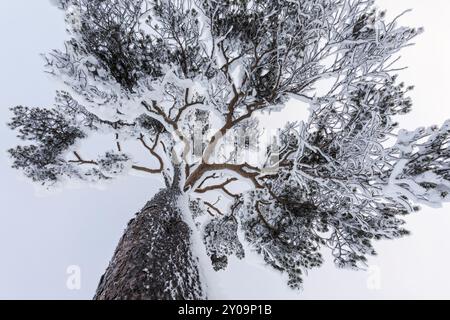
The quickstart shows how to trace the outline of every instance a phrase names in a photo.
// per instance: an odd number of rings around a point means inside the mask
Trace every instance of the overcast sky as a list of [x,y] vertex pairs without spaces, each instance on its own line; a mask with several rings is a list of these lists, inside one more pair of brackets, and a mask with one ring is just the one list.
[[[0,220],[0,298],[75,299],[90,299],[128,220],[138,211],[161,185],[157,179],[130,176],[116,181],[103,190],[91,188],[65,189],[53,194],[43,194],[9,167],[6,150],[14,145],[16,140],[5,124],[9,116],[8,107],[20,104],[31,106],[47,106],[53,103],[54,92],[58,85],[43,73],[43,62],[39,54],[61,47],[65,36],[62,13],[50,5],[49,0],[0,0]],[[441,209],[426,209],[408,218],[408,226],[413,236],[395,241],[376,243],[378,257],[370,259],[370,273],[335,269],[329,258],[324,267],[309,273],[302,293],[287,289],[283,276],[265,267],[256,256],[244,262],[231,261],[229,271],[214,274],[212,279],[216,286],[210,298],[271,298],[275,299],[346,298],[450,298],[450,236],[450,212],[448,206]],[[416,86],[413,96],[415,110],[401,121],[402,126],[409,129],[441,123],[450,116],[448,101],[450,65],[450,39],[448,35],[450,2],[446,0],[381,0],[377,2],[392,16],[410,8],[415,9],[401,20],[403,24],[425,27],[425,34],[416,39],[417,45],[404,51],[402,63],[410,67],[400,75],[404,81]],[[81,290],[67,289],[67,268],[72,265],[79,266],[81,271]]]

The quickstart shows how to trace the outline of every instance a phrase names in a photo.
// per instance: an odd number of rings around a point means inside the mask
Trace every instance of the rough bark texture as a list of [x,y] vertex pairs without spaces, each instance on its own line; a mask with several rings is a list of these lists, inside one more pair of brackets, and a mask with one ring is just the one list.
[[180,194],[178,181],[174,181],[173,186],[159,192],[128,224],[127,228],[118,245],[111,261],[105,273],[101,279],[94,300],[145,300],[149,299],[168,300],[196,300],[205,298],[200,281],[197,260],[191,253],[191,231],[187,223],[183,219],[182,213],[178,207],[178,201]]

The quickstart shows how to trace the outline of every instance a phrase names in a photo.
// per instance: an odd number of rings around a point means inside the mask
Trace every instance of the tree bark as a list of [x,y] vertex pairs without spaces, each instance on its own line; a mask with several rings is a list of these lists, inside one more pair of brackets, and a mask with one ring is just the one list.
[[196,300],[206,298],[199,278],[198,259],[191,253],[191,230],[189,226],[184,220],[178,201],[181,195],[179,180],[176,174],[172,186],[160,191],[146,205],[129,223],[118,245],[107,269],[101,279],[94,300]]

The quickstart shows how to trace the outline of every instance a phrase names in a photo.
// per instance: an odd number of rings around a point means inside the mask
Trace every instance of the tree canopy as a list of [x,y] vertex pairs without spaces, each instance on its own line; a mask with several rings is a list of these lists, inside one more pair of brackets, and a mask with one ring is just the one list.
[[[368,255],[375,255],[373,240],[397,238],[408,234],[401,217],[419,209],[418,204],[437,206],[450,199],[449,148],[450,123],[409,132],[398,128],[398,117],[409,112],[412,106],[408,93],[412,88],[398,82],[398,52],[423,30],[398,25],[399,16],[387,22],[385,12],[376,8],[372,0],[60,0],[56,4],[65,11],[69,37],[63,50],[56,50],[46,55],[46,71],[60,80],[66,89],[57,93],[56,104],[48,108],[14,107],[10,127],[18,131],[21,139],[31,143],[10,150],[14,168],[23,170],[28,177],[49,187],[73,179],[93,182],[113,178],[133,170],[162,176],[169,186],[176,166],[183,167],[180,187],[190,198],[190,211],[200,223],[205,245],[215,269],[226,268],[228,255],[245,256],[239,233],[241,229],[245,240],[274,268],[288,273],[290,287],[300,288],[305,270],[322,265],[322,248],[329,248],[338,267],[363,268]],[[298,108],[310,108],[308,120],[292,120],[271,135],[268,143],[261,143],[263,129],[258,120],[260,113],[280,111],[292,98],[298,101]],[[83,143],[96,135],[109,137],[112,145],[97,156],[88,159],[82,152]],[[151,165],[139,162],[128,145],[138,142],[151,157]],[[210,193],[221,193],[217,202],[210,201]],[[248,160],[244,153],[258,154],[257,159]],[[247,181],[243,191],[234,185]]]

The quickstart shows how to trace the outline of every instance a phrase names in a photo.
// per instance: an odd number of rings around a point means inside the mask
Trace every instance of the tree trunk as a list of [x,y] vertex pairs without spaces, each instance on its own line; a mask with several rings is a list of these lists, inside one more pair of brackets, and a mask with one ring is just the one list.
[[178,202],[181,193],[177,176],[176,176],[172,185],[156,194],[152,200],[130,221],[116,249],[113,257],[105,273],[101,278],[94,300],[145,300],[149,299],[160,300],[190,300],[205,299],[199,276],[198,261],[191,251],[191,230],[189,226],[184,220]]

